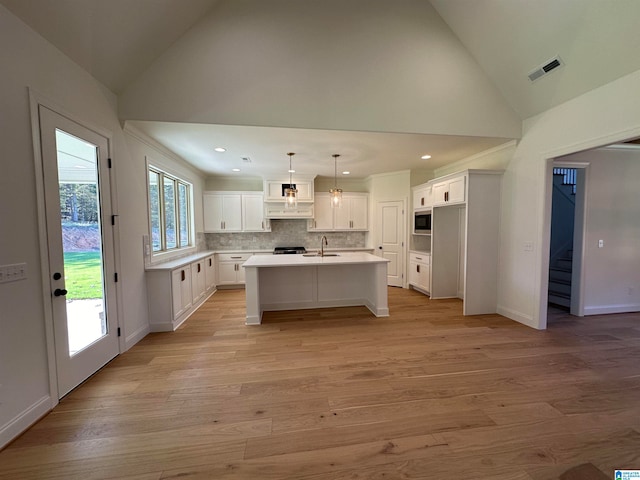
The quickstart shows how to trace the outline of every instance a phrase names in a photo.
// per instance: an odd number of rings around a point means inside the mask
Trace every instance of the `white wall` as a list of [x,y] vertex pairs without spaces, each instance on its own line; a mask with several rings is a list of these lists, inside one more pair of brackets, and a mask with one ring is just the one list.
[[[604,148],[563,157],[562,162],[589,163],[586,187],[586,208],[583,269],[584,275],[584,315],[607,313],[640,311],[640,149],[635,150]],[[604,239],[604,248],[598,248],[598,242]]]
[[46,347],[43,292],[37,212],[36,186],[28,87],[32,87],[43,97],[52,101],[78,120],[112,132],[112,156],[114,160],[119,210],[121,311],[120,325],[130,338],[137,327],[147,322],[146,297],[140,238],[146,227],[146,214],[142,218],[137,206],[144,198],[138,166],[130,159],[116,113],[116,98],[88,74],[6,10],[0,5],[0,62],[2,69],[0,80],[0,154],[3,174],[0,178],[0,264],[27,263],[28,279],[0,285],[0,448],[53,406],[49,390],[49,369]]
[[441,168],[435,170],[434,174],[436,178],[468,169],[502,170],[506,168],[513,157],[517,143],[516,141],[511,141],[504,144],[477,154]]
[[277,0],[221,0],[206,16],[153,63],[119,98],[120,116],[125,119],[370,131],[449,134],[519,138],[522,123],[478,65],[429,3],[423,0],[405,0],[391,4],[388,0],[325,0],[321,1]]
[[[635,137],[640,135],[640,70],[579,97],[524,122],[523,136],[504,175],[502,201],[498,312],[504,315],[536,328],[546,328],[546,298],[548,279],[549,232],[551,205],[551,165],[548,159]],[[534,245],[533,251],[525,251],[523,244],[531,240]]]

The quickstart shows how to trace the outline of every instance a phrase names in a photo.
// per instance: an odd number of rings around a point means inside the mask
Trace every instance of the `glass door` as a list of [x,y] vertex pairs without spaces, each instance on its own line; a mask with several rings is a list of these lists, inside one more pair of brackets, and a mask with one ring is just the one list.
[[40,105],[40,119],[50,273],[58,387],[60,398],[118,354],[117,329],[113,264],[113,239],[111,230],[109,169],[107,164],[108,139]]

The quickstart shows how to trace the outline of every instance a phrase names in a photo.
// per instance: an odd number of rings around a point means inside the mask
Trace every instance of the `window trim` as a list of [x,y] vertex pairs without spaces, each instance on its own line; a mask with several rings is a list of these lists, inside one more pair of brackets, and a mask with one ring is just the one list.
[[[152,258],[158,258],[164,256],[186,251],[195,248],[194,219],[193,213],[194,209],[193,192],[194,188],[192,183],[171,173],[151,162],[147,162],[146,172],[148,224],[149,234],[149,252]],[[175,230],[175,247],[167,247],[167,235],[164,193],[164,186],[167,181],[173,182],[174,190]],[[160,230],[160,249],[154,250],[152,220],[150,172],[158,175],[158,203]],[[180,213],[181,206],[180,199],[180,186],[186,186],[186,218],[182,219]],[[180,236],[183,220],[186,224],[187,237],[187,245],[181,247],[181,240]]]

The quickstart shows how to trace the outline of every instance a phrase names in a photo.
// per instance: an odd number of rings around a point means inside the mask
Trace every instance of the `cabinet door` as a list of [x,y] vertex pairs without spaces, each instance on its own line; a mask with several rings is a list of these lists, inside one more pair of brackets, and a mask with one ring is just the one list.
[[237,283],[236,262],[225,262],[219,263],[218,270],[218,284],[222,285],[227,284],[233,284]]
[[434,184],[432,189],[433,195],[433,204],[434,206],[446,204],[445,197],[446,192],[447,194],[448,188],[448,182],[439,182],[441,183]]
[[430,184],[428,187],[425,187],[425,191],[424,193],[425,197],[424,206],[429,208],[433,206],[434,200],[433,188]]
[[312,182],[304,182],[297,182],[296,187],[298,191],[298,201],[314,201]]
[[351,230],[351,198],[343,194],[342,205],[340,208],[330,207],[334,212],[334,226],[335,230]]
[[265,231],[264,206],[263,196],[260,193],[255,195],[252,194],[248,195],[242,195],[242,231]]
[[204,225],[204,232],[219,232],[223,231],[223,198],[221,195],[213,194],[203,194],[203,201]]
[[368,230],[368,198],[365,196],[355,196],[350,198],[351,224],[351,229],[358,230]]
[[420,188],[416,188],[413,192],[413,207],[414,211],[419,210],[428,206],[427,203],[427,187],[422,187]]
[[419,263],[418,265],[419,269],[418,276],[418,286],[422,288],[423,290],[430,291],[429,278],[429,264]]
[[173,319],[177,318],[191,307],[192,302],[191,285],[191,272],[189,266],[185,266],[172,272],[172,289],[173,311]]
[[213,255],[208,257],[204,260],[205,266],[205,289],[208,290],[212,289],[215,285],[215,263]]
[[203,260],[190,264],[191,272],[192,300],[194,304],[200,300],[204,296],[205,290],[205,278],[204,261]]
[[227,195],[223,195],[223,217],[224,225],[223,232],[237,232],[242,231],[242,213],[241,194],[229,194]]
[[449,182],[448,193],[448,203],[463,203],[465,200],[465,176],[461,176],[461,177],[454,179]]
[[325,231],[333,230],[334,226],[334,214],[333,209],[330,204],[330,198],[328,194],[315,194],[313,228],[310,230]]
[[236,283],[243,284],[245,283],[245,269],[243,268],[242,263],[238,263],[237,265],[236,263]]
[[419,267],[417,262],[411,261],[410,264],[408,279],[411,285],[420,286],[419,271]]

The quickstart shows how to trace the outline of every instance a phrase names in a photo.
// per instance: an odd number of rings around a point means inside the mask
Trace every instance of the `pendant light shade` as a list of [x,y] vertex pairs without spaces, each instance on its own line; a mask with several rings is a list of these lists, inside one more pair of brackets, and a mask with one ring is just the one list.
[[285,188],[284,192],[285,202],[285,209],[293,209],[297,208],[297,190],[292,182],[292,157],[296,153],[290,152],[286,154],[289,156],[289,175],[290,177],[289,188]]
[[334,188],[330,190],[330,196],[331,206],[334,208],[342,208],[342,196],[343,190],[337,187],[337,158],[341,155],[337,154],[333,154],[334,162]]

